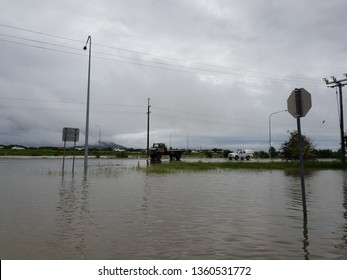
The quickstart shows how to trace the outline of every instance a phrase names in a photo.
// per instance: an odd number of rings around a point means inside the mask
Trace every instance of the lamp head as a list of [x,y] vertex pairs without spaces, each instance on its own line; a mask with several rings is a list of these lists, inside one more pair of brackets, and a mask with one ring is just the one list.
[[87,46],[85,45],[83,48],[83,50],[87,50]]

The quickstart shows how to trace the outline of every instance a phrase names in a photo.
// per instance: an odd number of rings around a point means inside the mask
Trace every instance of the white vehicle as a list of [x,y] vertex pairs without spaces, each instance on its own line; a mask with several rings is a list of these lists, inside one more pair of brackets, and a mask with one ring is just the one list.
[[243,160],[245,159],[249,161],[253,154],[251,150],[247,150],[239,149],[235,152],[232,152],[228,154],[228,158],[231,160],[233,159],[237,160],[239,159]]
[[15,150],[25,150],[25,148],[20,146],[14,146],[10,149]]

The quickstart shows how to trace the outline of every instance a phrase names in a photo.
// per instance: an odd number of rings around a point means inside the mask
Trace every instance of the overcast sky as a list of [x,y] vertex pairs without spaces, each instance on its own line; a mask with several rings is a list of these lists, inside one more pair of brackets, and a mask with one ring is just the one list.
[[[211,148],[216,147],[234,149],[241,147],[256,150],[267,150],[269,143],[269,115],[287,109],[287,98],[294,89],[302,87],[312,94],[312,108],[301,121],[303,134],[309,137],[319,149],[338,149],[340,144],[338,107],[335,89],[327,88],[322,78],[334,75],[341,80],[346,72],[347,40],[345,35],[347,2],[342,0],[111,0],[82,1],[78,0],[3,0],[0,4],[1,11],[0,22],[0,144],[45,145],[62,146],[62,127],[75,127],[81,130],[78,146],[84,144],[86,112],[88,65],[88,51],[82,50],[89,35],[92,39],[89,144],[96,144],[101,130],[101,140],[112,142],[129,147],[146,148],[147,106],[150,97],[150,142],[164,142],[178,148],[186,147],[188,139],[189,148]],[[286,111],[271,116],[272,145],[277,149],[296,127],[296,120]]]

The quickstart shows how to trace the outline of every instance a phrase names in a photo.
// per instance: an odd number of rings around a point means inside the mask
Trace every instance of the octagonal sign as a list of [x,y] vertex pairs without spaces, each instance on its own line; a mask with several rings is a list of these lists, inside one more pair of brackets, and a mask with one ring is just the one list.
[[288,111],[294,118],[303,117],[305,116],[312,106],[311,98],[311,94],[303,88],[299,88],[301,89],[297,89],[293,90],[287,100],[287,109]]

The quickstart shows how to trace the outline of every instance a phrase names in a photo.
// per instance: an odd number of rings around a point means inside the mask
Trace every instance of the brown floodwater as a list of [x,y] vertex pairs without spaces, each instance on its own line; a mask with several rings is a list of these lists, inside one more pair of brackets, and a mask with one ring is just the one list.
[[88,177],[83,176],[83,160],[77,158],[74,177],[71,171],[71,160],[66,160],[64,177],[61,171],[62,161],[57,159],[0,159],[0,258],[5,259],[285,259],[347,259],[347,173],[340,170],[328,170],[311,172],[305,175],[308,218],[307,226],[303,221],[300,180],[296,174],[279,171],[243,171],[238,170],[176,173],[172,174],[152,174],[137,170],[137,163],[145,167],[146,161],[130,160],[89,160]]

